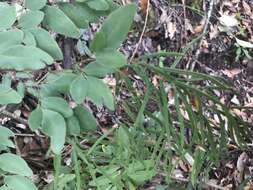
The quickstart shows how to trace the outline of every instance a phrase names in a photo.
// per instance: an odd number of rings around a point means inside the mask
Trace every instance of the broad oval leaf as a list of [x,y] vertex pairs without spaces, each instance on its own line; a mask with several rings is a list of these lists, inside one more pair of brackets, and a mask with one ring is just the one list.
[[3,30],[11,28],[11,27],[15,21],[16,19],[16,11],[14,6],[11,6],[6,3],[1,3],[0,6],[0,30]]
[[114,101],[113,96],[111,91],[105,83],[101,80],[94,77],[88,77],[87,80],[89,84],[89,89],[87,95],[87,96],[92,102],[98,106],[102,106],[105,105],[108,109],[113,110],[114,110]]
[[14,190],[14,189],[17,190],[37,190],[36,186],[31,182],[33,181],[31,181],[25,177],[17,175],[13,175],[11,176],[5,176],[4,179],[5,184],[9,187]]
[[39,105],[35,110],[32,111],[28,119],[28,123],[31,130],[34,131],[40,128],[42,123],[42,110]]
[[4,85],[0,85],[0,104],[17,104],[21,102],[23,98],[21,95],[11,88]]
[[29,89],[30,92],[35,96],[39,98],[59,96],[61,96],[60,92],[58,91],[57,90],[55,87],[49,84],[42,84],[40,89],[36,91],[36,89],[34,92],[34,89]]
[[69,17],[67,17],[65,13],[58,8],[53,6],[46,6],[43,10],[45,14],[44,20],[43,23],[44,24],[49,28],[58,33],[64,35],[68,37],[77,38],[79,38],[80,34],[80,32],[76,25],[71,21]]
[[29,168],[27,164],[21,157],[14,154],[9,153],[5,153],[0,155],[0,168],[5,171],[10,173],[19,175],[24,176],[31,176],[33,173],[31,169]]
[[61,60],[63,59],[63,55],[62,52],[57,43],[50,34],[50,33],[45,30],[40,28],[35,28],[37,29],[31,29],[29,30],[33,35],[36,41],[38,47],[46,52],[50,55],[56,60]]
[[85,66],[84,71],[87,75],[92,76],[99,77],[103,77],[108,74],[114,72],[114,70],[108,67],[102,65],[96,62],[93,62],[89,63],[89,64]]
[[89,86],[88,84],[89,84],[87,80],[86,79],[85,80],[83,76],[80,76],[76,78],[71,84],[70,88],[70,92],[71,96],[75,102],[79,104],[83,102],[87,94]]
[[[109,15],[103,24],[101,28],[98,33],[103,33],[104,37],[105,36],[106,41],[105,45],[104,43],[100,43],[99,40],[101,38],[95,37],[98,35],[102,35],[100,34],[96,34],[93,40],[91,46],[92,50],[96,52],[99,51],[106,49],[114,49],[118,48],[125,38],[130,28],[133,21],[134,16],[136,12],[136,7],[134,4],[130,4],[116,10]],[[97,45],[97,44],[102,44],[101,45]],[[93,48],[96,47],[96,49]]]
[[46,4],[47,0],[25,0],[25,7],[31,10],[38,10],[43,8]]
[[77,106],[74,110],[74,114],[78,120],[80,125],[81,132],[85,132],[94,131],[97,129],[97,125],[96,120],[89,110],[88,110],[85,108],[81,106]]
[[62,98],[58,97],[46,97],[41,100],[41,104],[42,108],[48,109],[58,112],[64,116],[66,118],[67,118],[73,115],[73,111],[69,106],[67,102]]
[[44,13],[40,11],[29,11],[24,14],[22,15],[21,16],[19,20],[19,27],[24,28],[22,29],[32,28],[38,26],[42,21],[44,17]]
[[14,148],[15,146],[11,140],[9,138],[14,136],[14,133],[12,131],[5,127],[0,126],[0,145]]
[[94,19],[92,12],[93,11],[86,11],[84,10],[83,5],[77,4],[79,3],[74,4],[66,3],[61,3],[60,2],[59,7],[72,21],[76,26],[80,28],[84,28],[88,27],[88,22],[92,19]]
[[110,7],[106,0],[89,0],[85,2],[87,3],[86,4],[92,9],[100,11],[104,11],[109,9]]
[[15,29],[13,30],[9,30],[4,32],[0,32],[0,52],[4,50],[6,50],[6,48],[12,46],[12,45],[16,45],[21,44],[21,43],[23,40],[24,34],[21,30]]
[[97,32],[94,37],[92,41],[91,42],[90,49],[96,52],[102,51],[104,47],[105,49],[107,46],[106,34],[103,32]]
[[76,116],[71,116],[73,117],[67,118],[67,134],[72,135],[79,135],[80,133],[80,125],[78,120]]
[[66,124],[64,119],[62,115],[57,112],[51,110],[45,109],[43,109],[43,114],[42,129],[43,133],[44,133],[49,136],[51,140],[50,145],[50,146],[52,150],[55,154],[60,154],[65,142],[66,132]]
[[0,127],[0,137],[4,137],[8,138],[15,135],[14,134],[10,129],[9,129],[5,127],[1,126]]
[[28,45],[32,46],[36,46],[36,42],[35,38],[32,33],[28,31],[24,31],[24,37],[23,42],[24,44],[30,46]]
[[57,91],[61,92],[62,93],[68,93],[70,88],[70,86],[73,81],[77,76],[77,75],[70,72],[60,72],[62,73],[54,74],[52,73],[48,75],[48,76],[46,80],[47,84]]
[[127,61],[124,55],[121,53],[117,51],[106,51],[104,52],[100,52],[96,54],[96,62],[104,66],[115,70],[127,64]]
[[[53,58],[45,52],[33,46],[29,46],[17,45],[9,48],[4,51],[0,52],[1,59],[0,60],[0,67],[3,69],[25,70],[32,70],[41,69],[45,67],[45,63],[49,65],[53,63]],[[32,51],[32,56],[26,56],[31,54]]]

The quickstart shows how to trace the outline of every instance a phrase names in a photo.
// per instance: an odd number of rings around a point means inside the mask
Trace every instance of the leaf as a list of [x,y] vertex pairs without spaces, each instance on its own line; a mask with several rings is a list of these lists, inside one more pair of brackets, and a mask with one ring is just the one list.
[[28,45],[32,46],[36,46],[36,41],[32,33],[28,31],[24,31],[24,37],[23,42],[24,44],[30,46]]
[[[0,62],[0,66],[2,69],[6,69],[23,70],[32,70],[41,69],[45,67],[45,63],[49,65],[53,63],[53,58],[45,52],[35,47],[31,46],[16,45],[6,49],[6,50],[1,52],[0,55],[1,57]],[[32,51],[32,56],[26,56],[30,54],[31,54]]]
[[74,114],[78,120],[80,125],[81,132],[95,131],[97,129],[97,125],[96,120],[89,110],[88,110],[85,108],[81,106],[76,106],[78,107],[74,108]]
[[68,37],[77,38],[79,38],[80,34],[80,32],[79,30],[73,22],[67,17],[65,13],[58,8],[53,6],[46,6],[43,10],[45,14],[44,20],[43,23],[45,25],[49,28],[58,33],[64,35]]
[[21,102],[23,97],[21,95],[11,88],[4,85],[0,85],[0,104],[17,104]]
[[127,61],[124,55],[117,51],[107,51],[105,52],[100,52],[96,54],[96,62],[104,66],[105,67],[111,68],[111,69],[115,70],[127,64]]
[[25,190],[37,190],[36,186],[29,180],[26,177],[15,175],[11,176],[6,176],[4,177],[4,181],[7,186],[12,189]]
[[88,77],[87,80],[89,84],[89,89],[87,95],[87,96],[92,102],[98,106],[102,106],[104,105],[111,110],[114,110],[114,102],[112,93],[105,83],[101,80],[94,77]]
[[25,0],[25,7],[31,10],[37,10],[41,9],[46,5],[47,1],[48,0]]
[[70,88],[70,86],[73,81],[77,76],[78,75],[68,72],[60,72],[62,73],[54,74],[52,73],[48,75],[47,79],[46,80],[47,84],[48,84],[54,89],[62,93],[68,93]]
[[77,27],[81,28],[85,28],[89,26],[88,23],[91,18],[90,12],[85,11],[80,4],[61,3],[60,3],[59,6],[59,7],[72,21]]
[[17,88],[16,86],[17,90],[17,93],[23,98],[24,98],[25,92],[25,87],[23,83],[18,83]]
[[[116,10],[109,15],[103,24],[101,28],[98,33],[103,33],[102,36],[105,35],[104,39],[106,40],[106,43],[103,43],[99,42],[101,37],[97,37],[97,36],[101,36],[101,34],[96,34],[91,44],[91,49],[96,52],[106,49],[114,49],[118,48],[125,38],[128,32],[133,21],[134,16],[136,12],[136,7],[134,4],[130,4]],[[96,49],[93,48],[96,47]]]
[[97,32],[94,37],[94,38],[91,42],[90,49],[94,51],[95,52],[97,51],[98,52],[107,46],[106,34],[103,32]]
[[80,133],[80,125],[78,119],[74,116],[67,118],[67,134],[74,135],[79,135]]
[[31,130],[34,131],[40,128],[42,123],[42,110],[39,105],[35,110],[32,111],[28,119],[28,123]]
[[67,186],[68,188],[68,183],[69,183],[73,180],[75,179],[76,175],[74,174],[64,174],[60,176],[59,177],[59,178],[57,190],[66,190]]
[[65,142],[66,132],[66,124],[64,118],[58,113],[57,112],[46,109],[43,109],[43,116],[42,127],[42,131],[51,138],[50,146],[52,150],[55,154],[60,154]]
[[242,70],[238,68],[233,68],[235,69],[227,70],[229,69],[221,70],[221,71],[223,74],[232,79],[235,79],[233,78],[242,72]]
[[12,131],[5,127],[0,126],[0,145],[9,147],[14,148],[15,146],[11,140],[9,138],[14,136],[14,133]]
[[130,137],[129,132],[126,128],[121,126],[117,131],[116,139],[117,145],[121,147],[122,148],[129,149],[130,147],[129,148],[130,144]]
[[237,44],[244,48],[253,48],[253,43],[252,43],[238,39],[237,37],[236,40]]
[[11,189],[4,185],[0,187],[0,190],[11,190]]
[[104,11],[109,9],[110,8],[109,5],[106,0],[90,0],[86,1],[86,4],[92,9],[100,11]]
[[44,17],[44,13],[40,11],[29,11],[24,14],[22,15],[21,16],[19,20],[19,27],[24,28],[22,29],[32,28],[38,26],[42,21]]
[[222,15],[223,16],[219,17],[219,20],[221,24],[227,27],[234,27],[238,25],[238,21],[237,20],[234,16]]
[[32,171],[28,166],[27,164],[21,157],[14,154],[8,153],[4,153],[0,155],[0,168],[5,171],[10,173],[19,175],[24,176],[32,176],[33,172]]
[[0,30],[3,30],[11,28],[11,27],[14,23],[16,19],[16,11],[14,6],[10,6],[6,3],[1,3],[0,6]]
[[42,108],[48,109],[58,112],[64,116],[66,118],[67,118],[73,115],[73,111],[69,106],[67,102],[62,98],[58,97],[46,97],[41,100],[41,104]]
[[93,62],[89,63],[89,64],[85,66],[84,71],[87,75],[92,76],[99,77],[103,77],[108,74],[114,72],[114,70],[108,67],[102,65],[96,62]]
[[63,59],[63,55],[62,52],[57,43],[50,34],[50,33],[45,30],[41,28],[34,28],[36,29],[31,29],[29,30],[33,35],[36,41],[38,47],[46,52],[50,55],[56,60],[61,60]]
[[71,96],[76,103],[81,104],[84,100],[87,94],[89,88],[89,84],[87,80],[83,78],[85,77],[82,76],[80,76],[76,78],[71,84],[70,88],[70,92]]
[[135,184],[140,185],[144,184],[145,182],[146,181],[151,179],[156,174],[154,166],[154,162],[151,160],[145,160],[141,162],[139,161],[137,161],[128,165],[128,166],[126,169],[126,173],[127,175]]
[[1,126],[0,127],[0,138],[3,137],[9,138],[10,137],[14,136],[14,133],[9,129],[5,127]]
[[21,30],[15,29],[11,30],[9,30],[4,32],[0,32],[0,52],[13,45],[17,45],[22,43],[21,42],[23,41],[24,34]]

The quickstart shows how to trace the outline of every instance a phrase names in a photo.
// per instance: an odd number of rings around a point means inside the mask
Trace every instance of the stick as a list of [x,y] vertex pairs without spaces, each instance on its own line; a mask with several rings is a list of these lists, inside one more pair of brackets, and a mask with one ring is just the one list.
[[147,25],[148,18],[149,14],[150,0],[147,0],[147,6],[145,18],[143,29],[138,42],[136,48],[135,48],[133,53],[129,61],[130,65],[133,60],[137,52],[143,38]]

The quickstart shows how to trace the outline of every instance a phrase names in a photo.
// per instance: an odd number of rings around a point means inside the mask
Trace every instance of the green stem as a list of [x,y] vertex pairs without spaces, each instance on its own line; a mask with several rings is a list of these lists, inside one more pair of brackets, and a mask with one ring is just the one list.
[[55,171],[54,178],[54,190],[58,190],[57,189],[59,178],[60,173],[61,159],[61,155],[59,154],[60,155],[55,155],[53,161]]

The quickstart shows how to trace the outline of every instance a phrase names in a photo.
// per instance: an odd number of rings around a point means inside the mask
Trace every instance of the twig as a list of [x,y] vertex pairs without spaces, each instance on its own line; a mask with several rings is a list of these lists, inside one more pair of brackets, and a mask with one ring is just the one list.
[[200,47],[202,43],[204,37],[207,32],[210,20],[213,10],[214,4],[214,0],[210,0],[209,5],[209,9],[206,17],[205,22],[204,28],[202,33],[202,37],[199,43],[199,48],[196,53],[195,58],[191,66],[191,71],[193,71],[195,67],[196,63],[196,61],[195,61],[196,59],[197,61],[201,52],[200,49],[202,47]]
[[185,0],[182,0],[183,7],[184,21],[184,35],[186,40],[187,34],[187,26],[186,28],[187,23],[186,16],[186,7]]
[[135,56],[142,41],[147,25],[148,18],[149,14],[150,0],[147,0],[147,6],[145,18],[143,29],[141,34],[139,38],[139,40],[137,44],[135,49],[134,50],[132,55],[129,61],[129,63],[131,63]]
[[15,120],[22,124],[26,125],[27,127],[28,125],[28,124],[27,120],[24,119],[20,117],[15,114],[5,110],[2,110],[2,107],[0,110],[0,114],[2,114]]
[[24,137],[35,137],[46,138],[46,136],[38,134],[27,134],[15,133],[15,136]]
[[[211,187],[217,189],[221,190],[225,190],[226,188],[220,186],[212,183],[210,182],[205,182],[207,183],[203,183],[203,185]],[[171,176],[171,179],[178,181],[185,182],[189,182],[189,180],[185,178],[179,177]],[[203,182],[197,182],[201,184]]]

